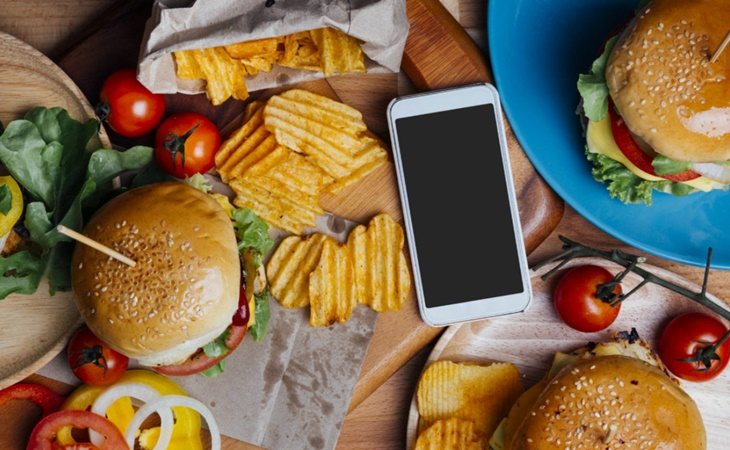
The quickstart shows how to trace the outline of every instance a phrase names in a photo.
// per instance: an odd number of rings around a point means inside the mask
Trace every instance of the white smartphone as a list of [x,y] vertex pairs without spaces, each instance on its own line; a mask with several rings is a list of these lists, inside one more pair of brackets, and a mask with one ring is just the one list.
[[395,98],[388,107],[388,120],[419,308],[422,319],[431,326],[440,326],[524,311],[531,300],[531,286],[508,156],[499,97],[495,88],[488,84],[473,85]]

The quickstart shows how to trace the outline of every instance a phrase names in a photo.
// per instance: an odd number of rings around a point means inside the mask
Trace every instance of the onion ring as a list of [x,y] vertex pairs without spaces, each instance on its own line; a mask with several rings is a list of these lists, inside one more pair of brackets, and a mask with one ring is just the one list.
[[189,397],[178,395],[165,395],[149,402],[142,406],[134,415],[125,433],[125,438],[130,448],[134,448],[135,435],[142,424],[150,415],[156,412],[161,415],[160,411],[170,410],[174,407],[180,406],[189,408],[195,410],[206,420],[211,437],[211,450],[221,450],[221,443],[220,430],[211,411],[201,402],[195,399]]
[[[147,403],[155,401],[162,397],[155,389],[141,383],[120,383],[112,386],[100,394],[94,402],[91,409],[92,412],[105,417],[107,411],[112,404],[121,398],[126,397],[130,397]],[[160,435],[156,444],[153,450],[166,450],[169,444],[172,436],[172,431],[174,423],[171,409],[158,408],[158,412],[161,422]],[[94,445],[99,446],[103,444],[104,439],[100,434],[89,429],[90,439]],[[129,444],[130,448],[134,448],[134,439],[137,436],[133,436],[133,441]]]

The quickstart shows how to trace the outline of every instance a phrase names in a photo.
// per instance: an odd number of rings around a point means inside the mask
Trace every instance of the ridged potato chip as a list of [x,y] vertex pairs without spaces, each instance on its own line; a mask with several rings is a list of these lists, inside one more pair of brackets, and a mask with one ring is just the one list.
[[289,35],[284,38],[284,51],[277,64],[287,67],[315,71],[322,71],[322,66],[321,53],[312,39],[309,32],[302,32]]
[[310,326],[328,326],[335,322],[343,323],[349,320],[356,305],[353,268],[347,246],[342,246],[333,240],[325,240],[319,262],[315,270],[311,273],[309,282]]
[[339,30],[331,28],[322,28],[310,31],[311,37],[319,51],[321,56],[322,70],[327,77],[337,73],[358,72],[365,72],[364,55],[360,47],[358,40],[346,34]]
[[[264,123],[266,128],[274,134],[278,143],[311,158],[313,162],[328,174],[337,180],[349,177],[348,185],[375,168],[367,165],[375,161],[384,162],[388,155],[376,140],[365,135],[367,128],[359,111],[340,102],[300,89],[293,89],[270,98],[264,109]],[[369,170],[361,170],[367,166]]]
[[491,436],[503,417],[507,415],[511,407],[524,390],[518,369],[512,363],[494,363],[486,366],[469,363],[456,363],[449,361],[437,361],[430,365],[423,373],[417,387],[417,404],[420,417],[419,430],[426,429],[439,419],[458,418],[473,421],[477,433],[483,436]]
[[[237,99],[242,100],[248,97],[248,91],[245,84],[244,77],[248,74],[240,62],[232,58],[222,46],[197,50],[183,50],[174,53],[177,64],[177,77],[184,79],[206,79],[206,95],[213,105],[220,105],[232,96]],[[196,66],[190,61],[195,60]]]
[[416,443],[415,450],[484,450],[483,438],[475,433],[473,421],[454,418],[443,420],[439,420],[419,434]]
[[289,308],[297,308],[306,306],[310,303],[309,294],[310,275],[318,265],[325,241],[334,239],[321,234],[314,234],[305,239],[295,236],[289,236],[280,243],[267,264],[266,270],[272,295],[277,299],[282,306]]
[[278,46],[283,40],[283,38],[267,38],[250,41],[246,41],[224,46],[226,50],[232,58],[241,59],[257,57],[269,57],[270,54],[278,58]]
[[367,228],[361,225],[352,230],[348,238],[347,244],[353,257],[358,303],[368,304],[374,311],[395,311],[399,310],[407,298],[410,290],[411,282],[410,270],[402,251],[404,242],[404,237],[402,227],[386,214],[380,214],[372,219]]

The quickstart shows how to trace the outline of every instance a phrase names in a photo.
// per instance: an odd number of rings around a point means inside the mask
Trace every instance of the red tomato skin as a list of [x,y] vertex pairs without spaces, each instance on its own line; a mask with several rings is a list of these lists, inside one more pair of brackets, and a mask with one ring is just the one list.
[[[129,358],[112,349],[92,333],[87,326],[83,325],[74,334],[69,341],[67,348],[67,358],[69,366],[76,377],[86,384],[100,386],[108,385],[118,381],[127,368],[129,362]],[[85,354],[84,352],[91,352],[98,348],[105,361],[106,368],[95,365],[92,361],[83,363]]]
[[[175,177],[182,178],[209,171],[215,164],[215,155],[221,144],[220,134],[215,124],[206,117],[200,114],[187,112],[173,115],[164,120],[158,129],[155,136],[155,160],[162,168]],[[165,147],[165,141],[172,136],[181,137],[197,125],[197,127],[184,144],[184,164],[182,153],[175,154],[174,161],[171,154]]]
[[728,330],[722,322],[714,317],[700,313],[684,313],[672,319],[664,329],[659,341],[658,352],[662,361],[673,374],[685,380],[699,382],[711,380],[719,375],[726,367],[730,358],[730,340],[726,341],[715,351],[721,357],[721,361],[713,361],[708,371],[697,370],[705,367],[701,364],[680,361],[678,360],[693,356],[695,352],[705,346],[702,342],[714,343],[720,340]]
[[[620,304],[613,307],[595,296],[599,285],[609,282],[613,279],[613,275],[601,266],[585,265],[572,268],[565,272],[557,284],[554,291],[554,305],[557,312],[563,321],[572,328],[584,332],[595,332],[605,329],[614,322],[620,311]],[[613,292],[621,294],[621,288],[618,284]]]
[[700,177],[699,173],[689,170],[674,174],[657,175],[652,163],[654,158],[643,151],[636,143],[628,128],[622,118],[615,112],[613,102],[609,102],[609,114],[612,133],[615,141],[618,147],[627,159],[641,170],[651,175],[663,178],[671,181],[680,182],[689,181]]
[[47,416],[36,425],[32,432],[27,446],[27,450],[53,450],[56,433],[62,428],[70,425],[74,428],[90,428],[102,434],[105,438],[103,450],[130,450],[121,433],[116,426],[104,417],[87,411],[65,410],[56,412]]
[[109,111],[106,121],[115,132],[126,137],[136,137],[144,135],[152,131],[161,121],[165,113],[165,97],[161,94],[155,94],[149,91],[137,80],[135,69],[122,69],[113,73],[105,80],[100,93],[100,100],[108,105]]

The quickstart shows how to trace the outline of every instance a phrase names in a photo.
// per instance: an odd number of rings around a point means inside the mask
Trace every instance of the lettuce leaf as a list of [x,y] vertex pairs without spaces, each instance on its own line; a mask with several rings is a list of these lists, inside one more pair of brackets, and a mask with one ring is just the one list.
[[[98,121],[91,119],[84,123],[74,120],[61,108],[34,108],[22,119],[11,122],[0,138],[0,161],[31,197],[26,207],[24,224],[29,231],[31,240],[39,246],[38,254],[27,253],[23,256],[0,257],[0,299],[13,292],[33,293],[41,277],[48,270],[50,292],[70,289],[70,258],[74,243],[56,231],[56,225],[61,224],[76,230],[82,230],[84,213],[93,210],[111,190],[108,183],[124,171],[139,169],[152,161],[153,150],[148,147],[134,147],[124,152],[105,149],[90,151],[86,148],[99,129]],[[17,261],[24,262],[23,270],[14,270]],[[12,270],[2,270],[6,266]]]
[[266,336],[267,326],[270,316],[269,301],[271,295],[268,288],[259,295],[255,295],[255,318],[256,320],[254,324],[249,330],[255,342],[260,342]]
[[619,37],[615,36],[607,41],[602,55],[593,62],[590,73],[586,74],[580,74],[577,84],[577,88],[582,98],[583,109],[586,116],[592,121],[597,122],[603,119],[608,111],[608,98],[609,92],[605,77],[605,72],[608,58]]
[[7,185],[2,185],[0,188],[0,214],[7,215],[10,210],[12,206],[12,193]]
[[673,194],[679,196],[687,195],[695,190],[687,184],[673,182],[668,180],[654,181],[645,180],[637,176],[619,162],[607,156],[586,150],[586,157],[593,165],[592,174],[595,180],[605,184],[610,196],[628,204],[643,203],[650,207],[652,203],[652,195],[654,190]]
[[692,163],[673,160],[665,156],[657,154],[652,161],[652,165],[655,171],[659,175],[667,175],[676,174],[691,169]]
[[238,248],[240,253],[247,249],[253,249],[257,251],[256,267],[260,266],[262,257],[273,247],[273,241],[269,235],[268,225],[251,210],[243,208],[241,209],[235,209],[232,214],[235,229],[238,243]]

